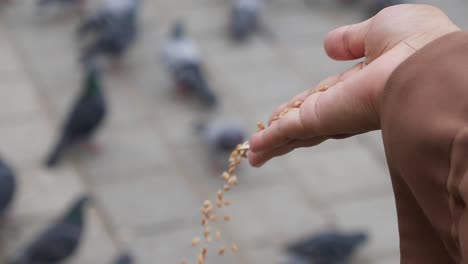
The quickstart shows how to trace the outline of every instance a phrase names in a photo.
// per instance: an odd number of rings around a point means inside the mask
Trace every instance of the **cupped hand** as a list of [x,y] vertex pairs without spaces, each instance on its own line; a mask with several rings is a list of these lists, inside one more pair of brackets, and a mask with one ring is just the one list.
[[283,155],[297,148],[314,146],[330,138],[340,138],[375,130],[380,128],[380,102],[386,82],[393,71],[407,58],[412,54],[434,40],[446,34],[460,30],[442,11],[432,6],[424,5],[397,5],[383,10],[375,16],[361,23],[342,27],[330,32],[325,39],[325,50],[330,57],[336,60],[351,60],[363,58],[361,62],[345,72],[325,79],[312,89],[305,91],[279,107],[271,116],[267,128],[254,134],[250,141],[249,162],[254,166],[260,166],[273,157]]

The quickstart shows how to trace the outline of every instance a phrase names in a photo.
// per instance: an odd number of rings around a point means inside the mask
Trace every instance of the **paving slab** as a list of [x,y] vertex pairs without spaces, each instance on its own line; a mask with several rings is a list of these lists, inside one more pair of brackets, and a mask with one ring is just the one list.
[[199,215],[199,208],[202,203],[201,199],[197,199],[187,182],[182,176],[169,169],[160,168],[142,175],[133,174],[127,180],[101,186],[96,189],[96,195],[111,216],[117,227],[123,229],[134,228],[142,226],[154,226],[165,224],[174,220],[194,221],[198,224],[198,218],[194,218]]
[[343,147],[325,152],[318,149],[310,149],[297,151],[289,157],[293,167],[302,169],[296,169],[296,175],[305,186],[310,194],[320,198],[322,202],[327,203],[335,201],[340,202],[343,198],[355,195],[361,195],[384,192],[391,195],[390,180],[387,172],[384,167],[377,163],[375,159],[370,152],[355,143],[353,144],[343,144]]
[[378,197],[371,199],[350,201],[346,203],[345,202],[333,207],[337,220],[338,226],[345,229],[353,229],[368,231],[370,236],[370,240],[368,244],[363,250],[366,256],[380,255],[384,253],[391,256],[398,256],[399,252],[399,238],[398,234],[396,210],[394,198],[390,195],[386,197]]

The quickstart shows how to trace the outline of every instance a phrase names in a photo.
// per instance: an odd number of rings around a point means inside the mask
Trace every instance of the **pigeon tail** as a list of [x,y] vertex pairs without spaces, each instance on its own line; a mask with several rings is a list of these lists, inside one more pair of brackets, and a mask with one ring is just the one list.
[[201,81],[198,88],[199,96],[204,106],[211,108],[216,106],[217,102],[217,100],[216,96],[212,90],[210,88],[205,81]]
[[100,53],[101,50],[99,45],[93,44],[92,44],[85,48],[85,49],[80,59],[81,63],[86,66],[92,64],[92,62],[96,60],[96,59]]
[[70,143],[67,137],[63,136],[65,137],[62,137],[53,150],[49,156],[45,164],[48,168],[50,168],[54,167],[58,164],[61,159],[63,155],[63,153]]
[[201,66],[199,65],[200,66],[194,68],[194,83],[196,90],[197,93],[203,105],[209,108],[215,107],[217,103],[217,99],[215,94],[212,90],[205,78],[203,74],[203,70]]

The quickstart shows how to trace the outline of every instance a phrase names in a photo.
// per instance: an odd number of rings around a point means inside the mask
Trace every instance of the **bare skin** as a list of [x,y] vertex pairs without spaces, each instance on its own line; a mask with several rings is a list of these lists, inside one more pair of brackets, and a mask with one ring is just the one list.
[[[340,138],[370,131],[380,129],[380,104],[385,85],[393,70],[415,52],[434,40],[444,35],[460,30],[442,11],[432,6],[424,5],[397,5],[385,9],[375,16],[361,23],[342,27],[330,32],[326,37],[324,47],[329,57],[336,60],[347,60],[362,59],[362,61],[347,71],[327,78],[311,89],[303,92],[277,108],[273,113],[269,121],[269,126],[253,135],[250,141],[249,163],[253,166],[259,167],[272,158],[286,154],[297,148],[314,146],[330,138]],[[277,116],[285,109],[290,107],[293,109],[277,121]],[[293,107],[297,101],[303,102],[299,107]],[[322,91],[316,92],[320,87],[330,87]]]

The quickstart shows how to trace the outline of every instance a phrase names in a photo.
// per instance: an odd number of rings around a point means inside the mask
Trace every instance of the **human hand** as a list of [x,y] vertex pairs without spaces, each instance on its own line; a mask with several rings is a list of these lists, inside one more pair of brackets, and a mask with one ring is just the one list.
[[[283,155],[297,148],[317,145],[329,138],[340,138],[375,130],[380,128],[380,103],[386,82],[394,69],[412,54],[434,40],[446,34],[460,30],[442,11],[434,7],[426,5],[397,5],[385,9],[372,18],[358,24],[350,25],[339,28],[329,33],[326,38],[324,46],[328,56],[336,60],[351,60],[364,58],[364,60],[345,72],[325,79],[315,87],[296,96],[286,103],[280,106],[272,115],[267,128],[253,135],[250,141],[249,160],[252,166],[261,166],[273,157]],[[291,110],[279,119],[277,118],[286,109]]]

